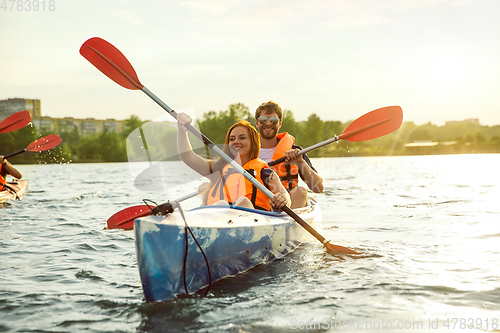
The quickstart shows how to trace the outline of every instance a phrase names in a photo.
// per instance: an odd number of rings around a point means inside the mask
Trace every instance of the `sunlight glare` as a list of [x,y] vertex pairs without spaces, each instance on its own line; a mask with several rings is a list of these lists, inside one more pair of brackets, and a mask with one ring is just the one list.
[[441,58],[436,64],[437,68],[436,67],[435,76],[436,82],[440,83],[441,85],[446,86],[455,85],[463,82],[464,78],[464,62],[459,61],[457,57],[448,57],[450,56]]

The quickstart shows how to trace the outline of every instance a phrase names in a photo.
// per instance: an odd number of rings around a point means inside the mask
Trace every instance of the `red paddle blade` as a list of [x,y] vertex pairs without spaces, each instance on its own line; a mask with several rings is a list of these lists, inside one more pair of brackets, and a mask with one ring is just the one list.
[[133,206],[120,211],[111,216],[107,221],[107,225],[109,229],[132,229],[134,220],[138,218],[151,215],[151,209],[146,205],[136,205],[138,206]]
[[402,123],[403,117],[401,106],[390,106],[371,111],[360,117],[350,124],[338,138],[352,142],[356,142],[374,139],[391,133],[398,129]]
[[38,139],[29,144],[27,148],[26,147],[26,151],[37,152],[45,151],[55,147],[60,144],[62,140],[59,136],[55,134],[52,134]]
[[98,37],[88,39],[81,47],[80,50],[81,55],[85,58],[104,74],[117,83],[125,88],[133,90],[140,90],[144,87],[140,82],[134,69],[128,60],[118,49],[108,42]]
[[329,254],[334,255],[339,253],[354,254],[359,254],[359,253],[353,250],[343,246],[331,244],[330,242],[329,242],[325,244],[326,249]]
[[29,112],[30,111],[24,110],[11,115],[1,122],[0,123],[0,133],[8,133],[22,128],[29,124],[31,121],[31,116]]

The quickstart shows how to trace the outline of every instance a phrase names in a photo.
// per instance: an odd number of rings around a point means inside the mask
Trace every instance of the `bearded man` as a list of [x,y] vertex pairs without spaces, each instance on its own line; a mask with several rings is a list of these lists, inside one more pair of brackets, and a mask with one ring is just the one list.
[[281,182],[289,192],[291,199],[291,209],[303,207],[307,204],[307,188],[298,185],[298,176],[307,184],[309,189],[315,193],[321,193],[323,190],[323,180],[314,168],[307,154],[297,155],[302,148],[295,144],[295,138],[286,132],[278,133],[282,125],[283,112],[281,107],[275,102],[270,101],[260,105],[256,110],[255,114],[256,124],[260,136],[261,146],[259,158],[268,163],[284,156],[286,157],[286,161],[270,167],[280,176]]

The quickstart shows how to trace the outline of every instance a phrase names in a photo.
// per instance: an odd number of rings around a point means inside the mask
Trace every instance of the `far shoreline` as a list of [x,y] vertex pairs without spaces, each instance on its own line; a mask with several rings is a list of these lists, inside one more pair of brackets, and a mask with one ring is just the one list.
[[[332,158],[359,157],[395,157],[414,156],[412,157],[421,156],[438,156],[461,155],[489,155],[500,154],[500,152],[465,152],[463,153],[451,153],[429,154],[351,154],[341,155],[319,156],[310,157],[311,159]],[[112,161],[90,160],[84,161],[77,161],[55,162],[47,162],[31,163],[24,161],[20,161],[12,164],[19,165],[27,165],[68,164],[87,164],[110,163],[129,163],[129,161]],[[144,163],[149,161],[134,161],[134,163]],[[153,161],[153,163],[160,162],[162,161]]]

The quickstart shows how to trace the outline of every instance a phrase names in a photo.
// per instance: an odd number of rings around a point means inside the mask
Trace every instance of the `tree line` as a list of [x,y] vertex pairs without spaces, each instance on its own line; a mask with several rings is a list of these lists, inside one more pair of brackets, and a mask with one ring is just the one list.
[[[388,135],[372,140],[361,142],[350,142],[342,140],[307,154],[312,157],[359,156],[388,155],[437,154],[456,153],[500,153],[500,125],[494,126],[482,126],[470,122],[464,121],[449,125],[439,126],[429,123],[418,126],[411,122],[404,122],[398,130]],[[305,148],[334,137],[342,133],[345,129],[354,119],[346,122],[336,121],[324,121],[316,114],[311,114],[306,121],[296,122],[292,110],[284,110],[281,132],[288,132],[294,136],[297,144]],[[218,139],[214,142],[223,142],[227,129],[239,119],[245,119],[255,126],[254,113],[250,113],[248,108],[242,104],[231,104],[228,110],[217,112],[212,111],[205,114],[203,118],[199,123],[201,131],[211,138]],[[406,144],[416,142],[422,143],[421,147],[407,147]],[[435,145],[426,145],[425,142],[433,142]]]
[[[500,153],[500,126],[483,126],[465,121],[443,126],[437,126],[429,122],[418,126],[411,122],[406,122],[395,132],[377,139],[356,143],[343,140],[309,153],[310,157],[351,156],[393,155],[464,153]],[[21,154],[12,158],[12,163],[59,163],[124,162],[130,160],[145,160],[144,144],[149,145],[148,158],[155,160],[174,154],[176,150],[175,133],[175,126],[163,127],[156,126],[156,130],[148,130],[147,135],[147,142],[128,138],[131,133],[136,133],[138,128],[154,128],[153,123],[140,120],[139,116],[133,115],[125,121],[123,129],[120,133],[107,130],[92,135],[82,136],[76,131],[58,133],[63,141],[59,146],[46,152]],[[352,122],[324,121],[317,115],[313,113],[304,121],[296,121],[291,110],[284,110],[282,132],[290,132],[295,138],[297,144],[305,148],[338,135]],[[207,112],[198,122],[200,131],[216,143],[223,143],[228,128],[240,119],[246,120],[255,126],[254,114],[242,103],[230,104],[227,110]],[[29,126],[17,131],[0,135],[2,154],[6,155],[26,148],[29,143],[40,137],[51,133],[39,133],[35,126]],[[421,144],[405,145],[419,141]]]

